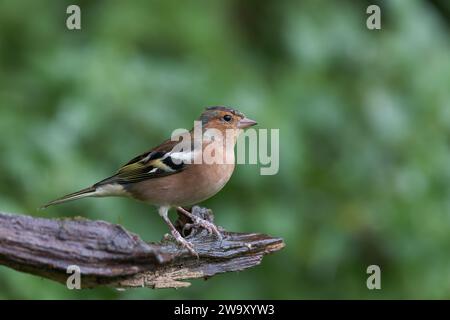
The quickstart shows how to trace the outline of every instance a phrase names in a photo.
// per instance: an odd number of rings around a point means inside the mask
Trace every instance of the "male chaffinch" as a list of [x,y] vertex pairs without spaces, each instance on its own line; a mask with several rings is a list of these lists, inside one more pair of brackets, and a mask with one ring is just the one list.
[[[244,114],[231,108],[221,106],[207,107],[198,119],[201,123],[200,137],[196,136],[195,128],[178,136],[179,140],[187,137],[191,139],[189,145],[195,147],[179,151],[179,142],[174,139],[165,141],[158,146],[134,158],[123,166],[112,176],[96,183],[92,186],[67,195],[47,203],[43,208],[56,204],[88,197],[97,197],[118,196],[129,197],[158,206],[158,213],[168,225],[172,235],[178,243],[189,250],[192,254],[196,255],[193,245],[183,238],[168,218],[168,210],[174,207],[181,213],[192,219],[194,224],[204,228],[220,237],[220,233],[215,225],[194,215],[182,207],[196,204],[211,197],[221,190],[231,177],[235,166],[234,147],[238,136],[242,129],[255,125],[256,121],[246,118]],[[204,161],[205,151],[208,156],[224,161]],[[201,153],[198,149],[194,145],[201,146]],[[216,130],[216,134],[207,134]]]

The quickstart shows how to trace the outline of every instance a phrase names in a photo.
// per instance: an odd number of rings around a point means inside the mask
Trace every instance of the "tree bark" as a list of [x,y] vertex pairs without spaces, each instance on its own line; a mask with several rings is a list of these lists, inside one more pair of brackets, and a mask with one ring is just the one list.
[[[65,284],[70,274],[67,273],[68,267],[74,265],[81,269],[81,288],[90,288],[98,286],[110,286],[118,288],[135,287],[168,288],[187,287],[190,283],[182,280],[201,278],[207,278],[220,273],[243,270],[258,265],[265,254],[277,251],[284,247],[283,239],[262,234],[229,232],[220,228],[223,237],[221,241],[203,229],[191,228],[185,238],[192,243],[199,256],[193,256],[185,249],[181,248],[166,235],[160,243],[146,243],[136,235],[127,231],[122,226],[102,221],[94,221],[82,218],[66,219],[53,219],[37,218],[29,216],[0,213],[0,264],[14,269],[60,282]],[[213,222],[213,216],[210,210],[194,206],[192,213]],[[181,232],[192,223],[181,215],[175,224]]]

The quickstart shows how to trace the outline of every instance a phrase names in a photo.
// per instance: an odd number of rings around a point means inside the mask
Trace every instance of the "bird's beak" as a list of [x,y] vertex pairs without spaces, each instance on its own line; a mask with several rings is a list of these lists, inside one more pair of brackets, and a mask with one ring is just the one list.
[[242,129],[250,127],[257,124],[257,122],[248,118],[244,117],[246,118],[241,119],[238,124],[238,128]]

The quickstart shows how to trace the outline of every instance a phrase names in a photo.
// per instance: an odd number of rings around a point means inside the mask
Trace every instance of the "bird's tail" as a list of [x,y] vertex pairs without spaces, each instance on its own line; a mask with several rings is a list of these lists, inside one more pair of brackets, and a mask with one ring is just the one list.
[[64,196],[49,202],[41,207],[40,208],[40,209],[44,209],[50,206],[66,202],[88,197],[96,196],[97,191],[96,187],[92,186],[70,194]]

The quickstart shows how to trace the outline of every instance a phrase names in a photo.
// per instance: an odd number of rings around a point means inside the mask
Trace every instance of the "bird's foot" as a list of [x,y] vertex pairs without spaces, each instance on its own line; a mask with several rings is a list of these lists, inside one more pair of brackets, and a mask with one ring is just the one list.
[[198,258],[199,258],[199,256],[197,252],[195,250],[192,244],[184,238],[181,235],[178,231],[174,230],[171,233],[177,243],[184,248],[186,248],[190,253]]
[[[197,215],[192,213],[181,207],[178,207],[177,210],[185,215],[191,219],[193,223],[191,224],[185,224],[182,231],[200,227],[205,229],[211,234],[215,234],[221,242],[222,236],[219,230],[215,224],[211,222],[201,218]],[[195,206],[193,209],[194,210]]]
[[193,223],[189,224],[189,223],[184,226],[183,230],[188,230],[194,228],[198,228],[200,227],[207,230],[209,234],[215,234],[219,240],[222,240],[222,235],[216,225],[206,220],[194,216],[193,218],[192,216]]

